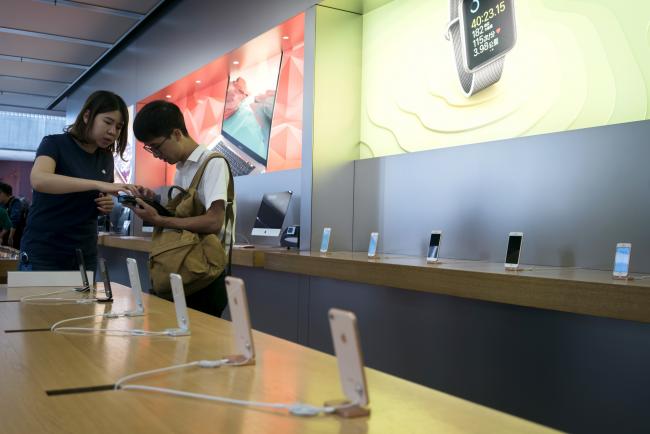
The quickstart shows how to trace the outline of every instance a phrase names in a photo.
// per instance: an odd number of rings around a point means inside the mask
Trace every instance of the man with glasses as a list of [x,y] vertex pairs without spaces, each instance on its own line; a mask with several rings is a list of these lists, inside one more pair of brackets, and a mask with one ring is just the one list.
[[[212,152],[199,144],[189,135],[181,111],[175,104],[161,100],[148,103],[136,115],[133,126],[134,133],[137,139],[144,143],[144,149],[168,164],[176,166],[174,184],[187,190],[197,171]],[[231,241],[231,232],[234,228],[234,221],[226,228],[225,215],[229,178],[229,168],[224,158],[212,158],[207,165],[197,189],[198,197],[206,211],[203,215],[188,217],[168,217],[159,215],[157,211],[140,199],[136,199],[138,206],[132,208],[139,217],[157,227],[172,229],[180,229],[199,234],[225,234],[225,240]],[[227,304],[224,273],[207,286],[187,296],[187,306],[219,317]],[[151,199],[154,195],[153,191],[142,187],[141,194]],[[228,253],[229,242],[223,246]],[[236,210],[233,197],[233,215]]]

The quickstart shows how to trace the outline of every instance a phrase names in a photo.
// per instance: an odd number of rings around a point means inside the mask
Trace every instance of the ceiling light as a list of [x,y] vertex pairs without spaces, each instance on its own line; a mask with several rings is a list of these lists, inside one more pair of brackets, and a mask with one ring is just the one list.
[[196,85],[197,84],[200,84],[201,82],[201,80],[195,80]]
[[239,65],[240,62],[236,60],[232,62],[234,65]]
[[283,41],[284,40],[288,40],[289,38],[289,36],[282,36]]
[[171,97],[172,99],[172,95],[168,94],[167,93],[166,98],[170,99]]

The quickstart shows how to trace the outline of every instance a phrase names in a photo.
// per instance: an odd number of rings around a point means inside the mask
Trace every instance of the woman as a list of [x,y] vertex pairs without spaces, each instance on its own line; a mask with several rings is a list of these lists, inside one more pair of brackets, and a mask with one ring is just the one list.
[[83,251],[87,269],[95,271],[97,260],[97,217],[99,213],[109,214],[113,207],[112,196],[121,191],[137,193],[137,189],[129,184],[113,184],[113,153],[122,157],[127,144],[128,110],[122,98],[110,91],[96,91],[88,97],[74,123],[66,128],[64,133],[44,137],[37,151],[30,178],[33,190],[33,203],[29,211],[26,228],[21,244],[20,270],[78,270],[75,252],[78,248]]

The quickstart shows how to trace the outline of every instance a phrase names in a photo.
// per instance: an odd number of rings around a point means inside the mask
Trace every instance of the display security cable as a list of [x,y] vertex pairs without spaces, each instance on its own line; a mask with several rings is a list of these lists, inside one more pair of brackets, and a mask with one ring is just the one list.
[[171,329],[163,331],[150,331],[138,329],[120,329],[98,328],[72,327],[60,327],[54,330],[55,333],[68,332],[83,332],[100,333],[135,336],[177,336]]
[[65,319],[57,322],[51,326],[50,330],[55,333],[68,332],[79,332],[102,333],[113,333],[122,335],[141,336],[176,336],[177,332],[176,329],[167,329],[163,331],[150,331],[139,329],[121,329],[85,327],[61,327],[61,324],[74,321],[100,317],[109,319],[113,319],[123,317],[128,317],[139,316],[137,312],[131,311],[116,313],[109,313],[97,314]]
[[76,289],[65,289],[41,294],[37,294],[28,296],[25,296],[20,299],[20,302],[26,303],[33,304],[32,302],[37,301],[41,302],[45,301],[50,302],[57,302],[55,303],[42,303],[45,304],[50,304],[54,305],[63,304],[87,304],[94,303],[96,300],[93,298],[69,298],[53,297],[49,297],[50,295],[54,295],[74,292],[79,293]]
[[50,329],[54,331],[62,324],[69,322],[92,318],[101,317],[110,319],[122,317],[126,317],[141,316],[135,311],[127,311],[125,312],[112,312],[83,316],[64,319],[57,322],[52,325]]
[[134,379],[174,370],[195,366],[207,368],[216,368],[228,364],[229,359],[222,359],[218,360],[205,360],[189,362],[184,364],[179,364],[152,370],[144,371],[128,375],[121,378],[115,383],[115,390],[120,389],[123,383]]
[[135,384],[123,384],[133,379],[184,368],[197,366],[203,368],[217,368],[223,366],[234,366],[246,364],[247,361],[234,363],[227,359],[221,359],[217,360],[202,360],[136,373],[120,378],[115,384],[114,390],[137,390],[160,393],[175,396],[185,397],[229,404],[234,405],[285,410],[294,415],[301,416],[315,416],[319,414],[330,414],[339,409],[356,406],[356,403],[345,404],[340,406],[314,406],[309,404],[299,403],[273,403],[242,400],[218,396],[197,393],[168,388]]

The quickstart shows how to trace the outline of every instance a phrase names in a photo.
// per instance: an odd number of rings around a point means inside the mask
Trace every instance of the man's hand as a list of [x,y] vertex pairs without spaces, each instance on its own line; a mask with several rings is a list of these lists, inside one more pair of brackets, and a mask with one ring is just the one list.
[[160,223],[162,218],[154,208],[147,204],[140,198],[136,198],[137,206],[129,206],[129,208],[133,210],[136,215],[140,217],[144,221],[148,222],[156,226],[162,226],[158,223]]
[[137,187],[138,195],[144,197],[148,199],[154,199],[156,195],[154,191],[143,186],[137,185],[135,185],[136,189]]
[[114,206],[112,196],[108,195],[105,193],[100,193],[99,197],[95,199],[97,205],[97,209],[101,212],[105,214],[109,214]]

